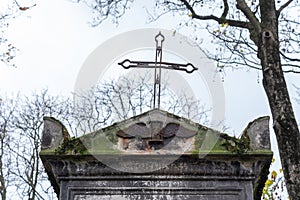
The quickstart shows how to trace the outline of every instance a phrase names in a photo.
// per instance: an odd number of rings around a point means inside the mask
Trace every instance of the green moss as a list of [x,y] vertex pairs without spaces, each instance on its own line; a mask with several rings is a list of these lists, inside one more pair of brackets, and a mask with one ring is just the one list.
[[243,134],[241,138],[239,139],[235,137],[228,136],[227,134],[222,134],[221,137],[223,138],[222,145],[223,146],[229,151],[233,153],[242,154],[247,152],[251,150],[250,147],[250,140],[248,136]]
[[250,138],[245,134],[239,139],[235,137],[232,137],[226,134],[217,132],[209,129],[210,130],[200,130],[195,137],[195,144],[194,142],[195,147],[194,151],[191,152],[194,153],[208,152],[213,153],[226,153],[230,152],[233,153],[242,154],[250,151]]
[[117,144],[118,140],[118,138],[115,133],[116,132],[109,132],[105,134],[105,138],[113,144]]
[[65,138],[62,144],[56,149],[55,148],[55,153],[58,154],[82,154],[87,151],[86,147],[85,146],[80,139],[81,138]]
[[107,152],[114,152],[115,150],[116,141],[115,141],[114,137],[111,138],[106,136],[106,134],[98,134],[94,136],[96,137],[85,138],[83,139],[83,143],[87,146],[89,147],[89,151],[92,152],[102,152],[100,153]]
[[199,130],[195,136],[195,144],[194,142],[195,150],[196,150],[200,149],[202,145],[206,135],[205,136],[205,131],[203,130]]
[[39,154],[42,155],[44,155],[55,154],[56,150],[54,149],[45,149],[41,150]]
[[213,153],[213,152],[220,153],[224,153],[222,152],[228,153],[228,151],[222,144],[224,139],[220,138],[220,133],[214,130],[204,127],[202,128],[200,128],[195,136],[194,148],[195,149],[191,152],[196,154],[203,153],[208,153],[206,152]]

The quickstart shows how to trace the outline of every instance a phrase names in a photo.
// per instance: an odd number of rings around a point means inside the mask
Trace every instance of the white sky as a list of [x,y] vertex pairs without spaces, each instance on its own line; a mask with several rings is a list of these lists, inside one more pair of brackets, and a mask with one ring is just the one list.
[[[80,4],[72,3],[66,0],[38,0],[37,6],[11,22],[7,35],[10,42],[20,49],[20,53],[15,59],[16,68],[7,67],[1,63],[0,68],[0,95],[22,92],[26,93],[44,88],[48,88],[52,93],[59,94],[68,95],[73,91],[76,78],[80,68],[84,61],[93,50],[103,42],[113,36],[126,31],[139,28],[147,28],[151,27],[167,29],[173,29],[178,23],[174,17],[164,18],[154,23],[145,23],[148,17],[144,9],[139,5],[135,5],[135,8],[130,10],[127,16],[121,19],[119,26],[112,24],[110,20],[106,21],[101,25],[95,28],[91,28],[88,23],[93,19],[89,9]],[[226,98],[226,123],[237,136],[245,128],[248,123],[258,117],[265,115],[270,115],[269,109],[265,94],[263,90],[260,73],[255,71],[236,71],[232,73],[228,71],[225,77],[224,86]],[[288,75],[288,83],[293,96],[295,91],[291,84],[297,84],[297,75]],[[299,105],[294,105],[297,116],[300,116]],[[101,63],[101,57],[98,62]]]
[[[172,18],[164,18],[154,23],[146,23],[148,17],[142,5],[137,4],[134,8],[130,10],[127,16],[121,19],[119,25],[112,24],[110,20],[106,21],[101,25],[95,28],[93,28],[87,23],[93,19],[89,9],[83,5],[70,2],[66,0],[42,0],[37,2],[38,5],[11,22],[7,35],[11,43],[20,49],[19,55],[14,59],[18,68],[7,67],[1,63],[0,72],[0,92],[3,94],[15,93],[19,91],[26,93],[43,88],[47,88],[52,92],[58,94],[68,94],[73,91],[76,78],[82,64],[91,52],[104,41],[120,33],[133,29],[155,27],[155,28],[174,29],[178,22]],[[261,82],[261,76],[259,72],[253,71],[248,72],[242,71],[234,71],[234,73],[227,71],[224,81],[224,85],[226,98],[226,115],[227,123],[238,135],[248,122],[262,115],[269,115],[269,110]],[[290,86],[297,83],[297,76],[293,75],[289,75],[290,81]],[[291,93],[296,90],[291,86]],[[98,62],[101,63],[101,57]]]

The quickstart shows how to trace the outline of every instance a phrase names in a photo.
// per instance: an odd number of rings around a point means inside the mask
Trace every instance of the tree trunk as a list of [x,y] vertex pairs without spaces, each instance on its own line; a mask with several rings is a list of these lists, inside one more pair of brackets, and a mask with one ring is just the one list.
[[290,199],[295,200],[300,199],[300,163],[299,165],[300,157],[300,134],[293,110],[288,91],[283,72],[280,59],[278,33],[278,21],[275,6],[275,2],[272,0],[260,0],[261,14],[261,31],[258,48],[258,57],[260,58],[263,72],[263,85],[268,99],[272,114],[273,120],[273,126],[276,136],[283,170],[286,184],[290,198]]
[[0,148],[0,153],[1,151],[0,156],[0,183],[1,189],[0,187],[1,192],[0,190],[1,198],[2,200],[6,200],[7,188],[5,187],[7,187],[5,182],[4,167],[3,159],[4,155],[4,136],[1,135],[4,135],[4,131],[0,133],[2,138],[0,140],[1,145]]

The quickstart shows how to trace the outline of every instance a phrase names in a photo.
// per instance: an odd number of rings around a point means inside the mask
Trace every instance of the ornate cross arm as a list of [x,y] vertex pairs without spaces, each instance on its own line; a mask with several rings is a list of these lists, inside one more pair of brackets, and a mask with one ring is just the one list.
[[179,70],[184,71],[188,73],[191,73],[198,69],[199,68],[194,67],[194,65],[190,63],[184,64],[175,63],[165,62],[160,62],[158,63],[150,61],[130,61],[129,59],[125,59],[125,60],[119,63],[118,64],[122,66],[122,67],[126,69],[133,68],[159,68],[168,69]]

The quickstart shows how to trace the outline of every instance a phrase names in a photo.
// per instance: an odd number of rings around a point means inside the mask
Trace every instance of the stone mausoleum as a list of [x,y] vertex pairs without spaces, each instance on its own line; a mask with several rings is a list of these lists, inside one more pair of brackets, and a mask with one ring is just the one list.
[[44,117],[44,129],[42,141],[42,148],[40,155],[52,185],[57,195],[60,200],[96,200],[100,199],[111,200],[155,200],[182,200],[186,199],[197,200],[259,200],[267,177],[272,157],[272,153],[270,149],[269,128],[269,117],[258,118],[249,124],[238,139],[193,122],[189,120],[158,109],[154,109],[150,111],[77,138],[71,138],[63,124],[52,118]]

